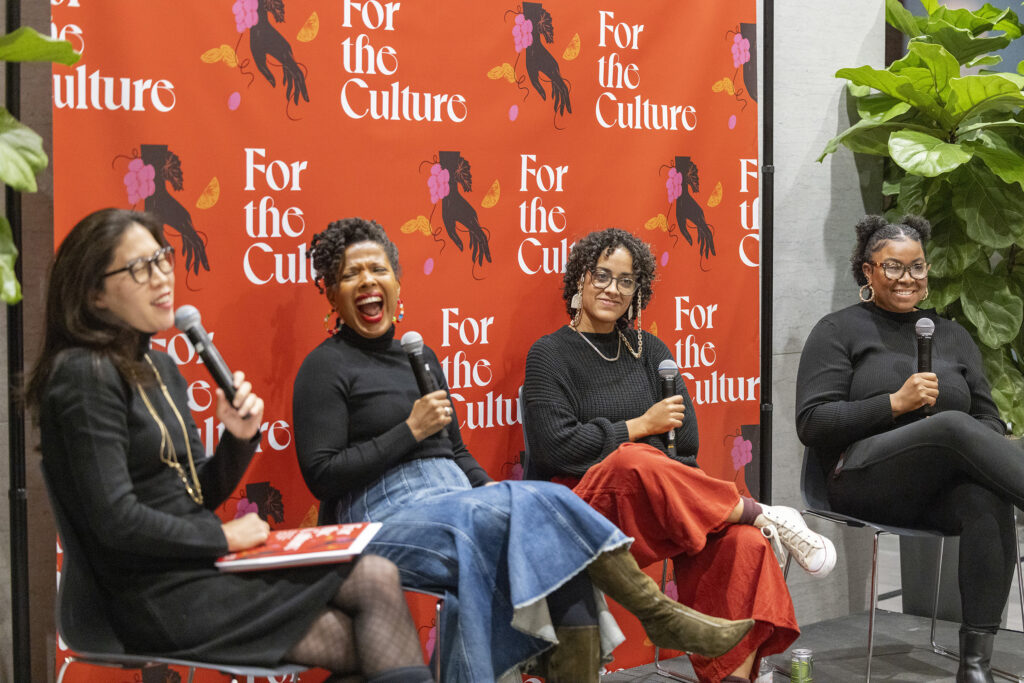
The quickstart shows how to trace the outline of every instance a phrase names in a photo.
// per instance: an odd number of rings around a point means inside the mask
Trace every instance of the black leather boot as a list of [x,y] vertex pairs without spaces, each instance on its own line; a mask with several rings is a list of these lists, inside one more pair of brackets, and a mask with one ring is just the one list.
[[993,633],[962,628],[959,635],[960,645],[960,664],[956,676],[956,683],[994,683],[991,667],[991,659],[995,637]]

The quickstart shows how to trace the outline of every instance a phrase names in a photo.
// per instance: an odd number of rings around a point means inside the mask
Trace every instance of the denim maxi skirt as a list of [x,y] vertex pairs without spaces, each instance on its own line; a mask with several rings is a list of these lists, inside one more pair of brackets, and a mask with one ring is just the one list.
[[[473,489],[464,474],[450,458],[429,458],[401,464],[364,489],[348,493],[337,506],[338,522],[381,521],[384,525],[365,551],[386,557],[399,566],[403,585],[445,593],[445,601],[441,616],[441,653],[443,680],[476,683],[517,675],[517,666],[549,648],[556,639],[544,598],[586,567],[598,555],[632,541],[566,487],[545,482],[505,482]],[[603,651],[608,652],[624,639],[602,600],[598,600]]]

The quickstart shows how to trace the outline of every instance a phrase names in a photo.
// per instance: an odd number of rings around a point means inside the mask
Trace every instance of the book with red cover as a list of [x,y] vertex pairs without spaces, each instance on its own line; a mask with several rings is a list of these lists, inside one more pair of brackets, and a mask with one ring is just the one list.
[[223,572],[237,572],[342,562],[346,562],[360,554],[381,526],[381,522],[362,522],[271,531],[268,540],[260,546],[222,556],[216,562],[216,566]]

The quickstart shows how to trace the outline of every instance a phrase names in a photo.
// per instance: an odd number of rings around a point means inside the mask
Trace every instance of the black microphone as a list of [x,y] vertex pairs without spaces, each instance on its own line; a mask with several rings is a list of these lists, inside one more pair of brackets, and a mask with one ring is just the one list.
[[[400,342],[409,359],[420,393],[425,395],[440,389],[435,378],[430,372],[422,354],[424,343],[421,335],[414,331],[408,331],[402,337]],[[441,436],[448,437],[447,425],[440,430]]]
[[[662,379],[662,391],[663,399],[668,398],[677,394],[676,387],[676,377],[678,373],[678,369],[676,363],[670,359],[665,359],[659,365],[658,372]],[[675,432],[674,428],[668,431],[668,448],[670,451],[675,449]]]
[[[916,322],[915,329],[917,340],[917,370],[919,373],[932,371],[931,353],[931,343],[935,328],[934,322],[928,318],[921,318]],[[934,406],[930,405],[924,405],[921,413],[927,416],[934,414]]]
[[191,305],[185,305],[178,308],[174,318],[175,326],[180,330],[185,333],[200,356],[216,383],[224,392],[229,402],[233,402],[236,392],[233,382],[232,374],[201,323],[201,315],[197,308]]

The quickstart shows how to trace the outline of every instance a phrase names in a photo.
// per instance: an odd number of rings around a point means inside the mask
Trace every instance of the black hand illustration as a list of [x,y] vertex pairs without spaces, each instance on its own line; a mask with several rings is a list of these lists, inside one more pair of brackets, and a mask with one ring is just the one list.
[[154,194],[145,199],[145,209],[155,215],[165,225],[176,229],[182,238],[182,255],[185,259],[185,268],[198,274],[200,267],[209,272],[210,269],[203,240],[195,229],[190,213],[167,190],[167,182],[178,192],[183,188],[183,179],[179,157],[168,149],[166,145],[141,145],[141,157],[144,163],[152,165],[156,171]]
[[469,237],[472,262],[482,265],[484,261],[491,262],[488,237],[478,219],[476,211],[459,192],[459,185],[467,192],[472,191],[472,180],[470,164],[456,151],[441,151],[439,155],[439,164],[449,172],[449,192],[442,200],[442,219],[447,233],[459,250],[463,251],[463,243],[458,234],[457,224],[461,223],[469,233]]
[[284,21],[284,8],[282,0],[259,0],[258,12],[259,20],[250,30],[250,47],[256,67],[272,86],[276,87],[276,79],[265,61],[268,54],[280,63],[282,70],[282,80],[286,90],[286,99],[298,104],[300,96],[307,102],[309,101],[304,75],[294,59],[291,47],[287,41],[271,24],[268,12],[273,14],[275,21],[280,22]]
[[567,111],[572,113],[568,87],[561,75],[558,63],[540,41],[542,36],[549,45],[553,40],[553,27],[551,15],[539,3],[523,2],[523,11],[524,17],[532,22],[533,30],[533,41],[525,50],[525,61],[527,73],[531,82],[544,101],[547,96],[540,79],[540,74],[544,74],[550,81],[554,111],[561,115]]
[[704,258],[715,254],[712,230],[705,219],[703,210],[690,192],[699,192],[699,178],[697,166],[687,157],[677,156],[675,160],[675,168],[684,177],[684,193],[676,199],[676,221],[680,232],[689,244],[693,245],[693,240],[687,227],[687,221],[691,222],[696,228],[699,253]]

